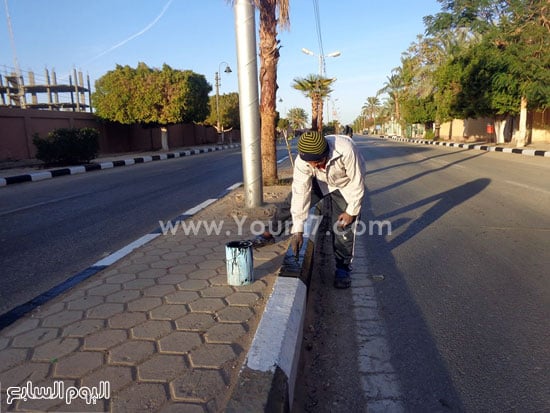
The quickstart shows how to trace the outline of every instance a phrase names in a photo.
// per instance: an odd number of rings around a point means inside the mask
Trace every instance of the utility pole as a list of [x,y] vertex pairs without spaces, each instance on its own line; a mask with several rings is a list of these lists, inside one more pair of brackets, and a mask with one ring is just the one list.
[[241,141],[245,203],[245,207],[251,208],[260,206],[263,202],[263,195],[261,165],[260,124],[257,58],[255,22],[255,10],[251,0],[235,0],[234,5],[236,38],[237,46],[237,59],[239,91],[239,107],[241,123]]

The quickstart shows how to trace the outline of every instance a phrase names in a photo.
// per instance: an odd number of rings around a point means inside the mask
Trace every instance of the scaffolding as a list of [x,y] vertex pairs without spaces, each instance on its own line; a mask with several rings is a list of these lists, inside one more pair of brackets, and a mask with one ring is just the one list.
[[[45,83],[41,84],[37,84],[35,80],[35,74],[31,71],[27,72],[27,83],[23,76],[18,76],[15,71],[7,75],[0,75],[0,107],[12,107],[24,109],[35,109],[65,111],[92,112],[90,79],[87,75],[87,85],[85,86],[82,72],[73,70],[73,75],[68,77],[68,84],[58,84],[55,71],[52,71],[52,77],[47,69],[45,69]],[[65,95],[69,93],[69,98]],[[60,100],[60,94],[66,94],[61,96]]]

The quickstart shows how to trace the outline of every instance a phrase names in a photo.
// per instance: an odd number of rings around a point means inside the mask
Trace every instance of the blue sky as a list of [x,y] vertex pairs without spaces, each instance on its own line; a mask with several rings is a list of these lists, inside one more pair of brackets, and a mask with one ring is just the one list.
[[[161,67],[164,62],[177,69],[191,70],[204,75],[214,87],[214,73],[222,68],[220,93],[238,92],[234,12],[230,4],[224,0],[18,0],[2,0],[0,25],[0,71],[3,75],[12,71],[15,64],[8,31],[5,4],[8,4],[15,41],[17,60],[22,71],[34,70],[38,84],[44,77],[44,68],[57,71],[58,83],[75,68],[90,76],[92,83],[118,64],[135,67],[140,60],[152,67]],[[326,76],[336,78],[328,110],[329,121],[336,116],[341,123],[351,123],[359,114],[364,102],[381,88],[394,67],[399,66],[401,55],[424,29],[422,18],[441,10],[437,0],[404,0],[384,1],[362,0],[317,0],[324,54],[340,51],[340,57],[326,57]],[[319,72],[319,49],[313,0],[290,0],[290,29],[279,33],[281,46],[278,75],[278,109],[284,115],[289,108],[300,107],[310,113],[310,102],[291,86],[293,79]],[[224,74],[224,61],[234,70],[231,74]],[[313,51],[315,56],[303,54],[302,47]]]

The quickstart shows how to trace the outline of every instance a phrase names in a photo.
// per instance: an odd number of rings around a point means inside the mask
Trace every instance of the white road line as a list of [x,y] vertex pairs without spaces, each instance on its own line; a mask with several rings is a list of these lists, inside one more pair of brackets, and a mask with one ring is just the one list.
[[105,258],[92,265],[95,266],[107,266],[111,265],[116,262],[130,253],[134,250],[147,243],[162,234],[159,233],[145,235],[112,254]]
[[531,191],[535,191],[540,192],[545,194],[550,195],[550,191],[549,191],[539,188],[533,186],[520,183],[514,181],[506,180],[505,183],[513,185],[527,189]]
[[192,208],[184,212],[183,215],[193,215],[205,208],[209,205],[218,200],[216,199],[209,199]]

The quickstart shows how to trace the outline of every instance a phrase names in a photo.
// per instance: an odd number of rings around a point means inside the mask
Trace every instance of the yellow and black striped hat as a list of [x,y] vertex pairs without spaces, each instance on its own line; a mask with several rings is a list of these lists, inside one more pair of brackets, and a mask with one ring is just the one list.
[[300,157],[305,161],[318,161],[324,158],[328,153],[329,148],[326,140],[319,132],[313,131],[307,131],[302,134],[299,139],[298,144],[298,149]]

